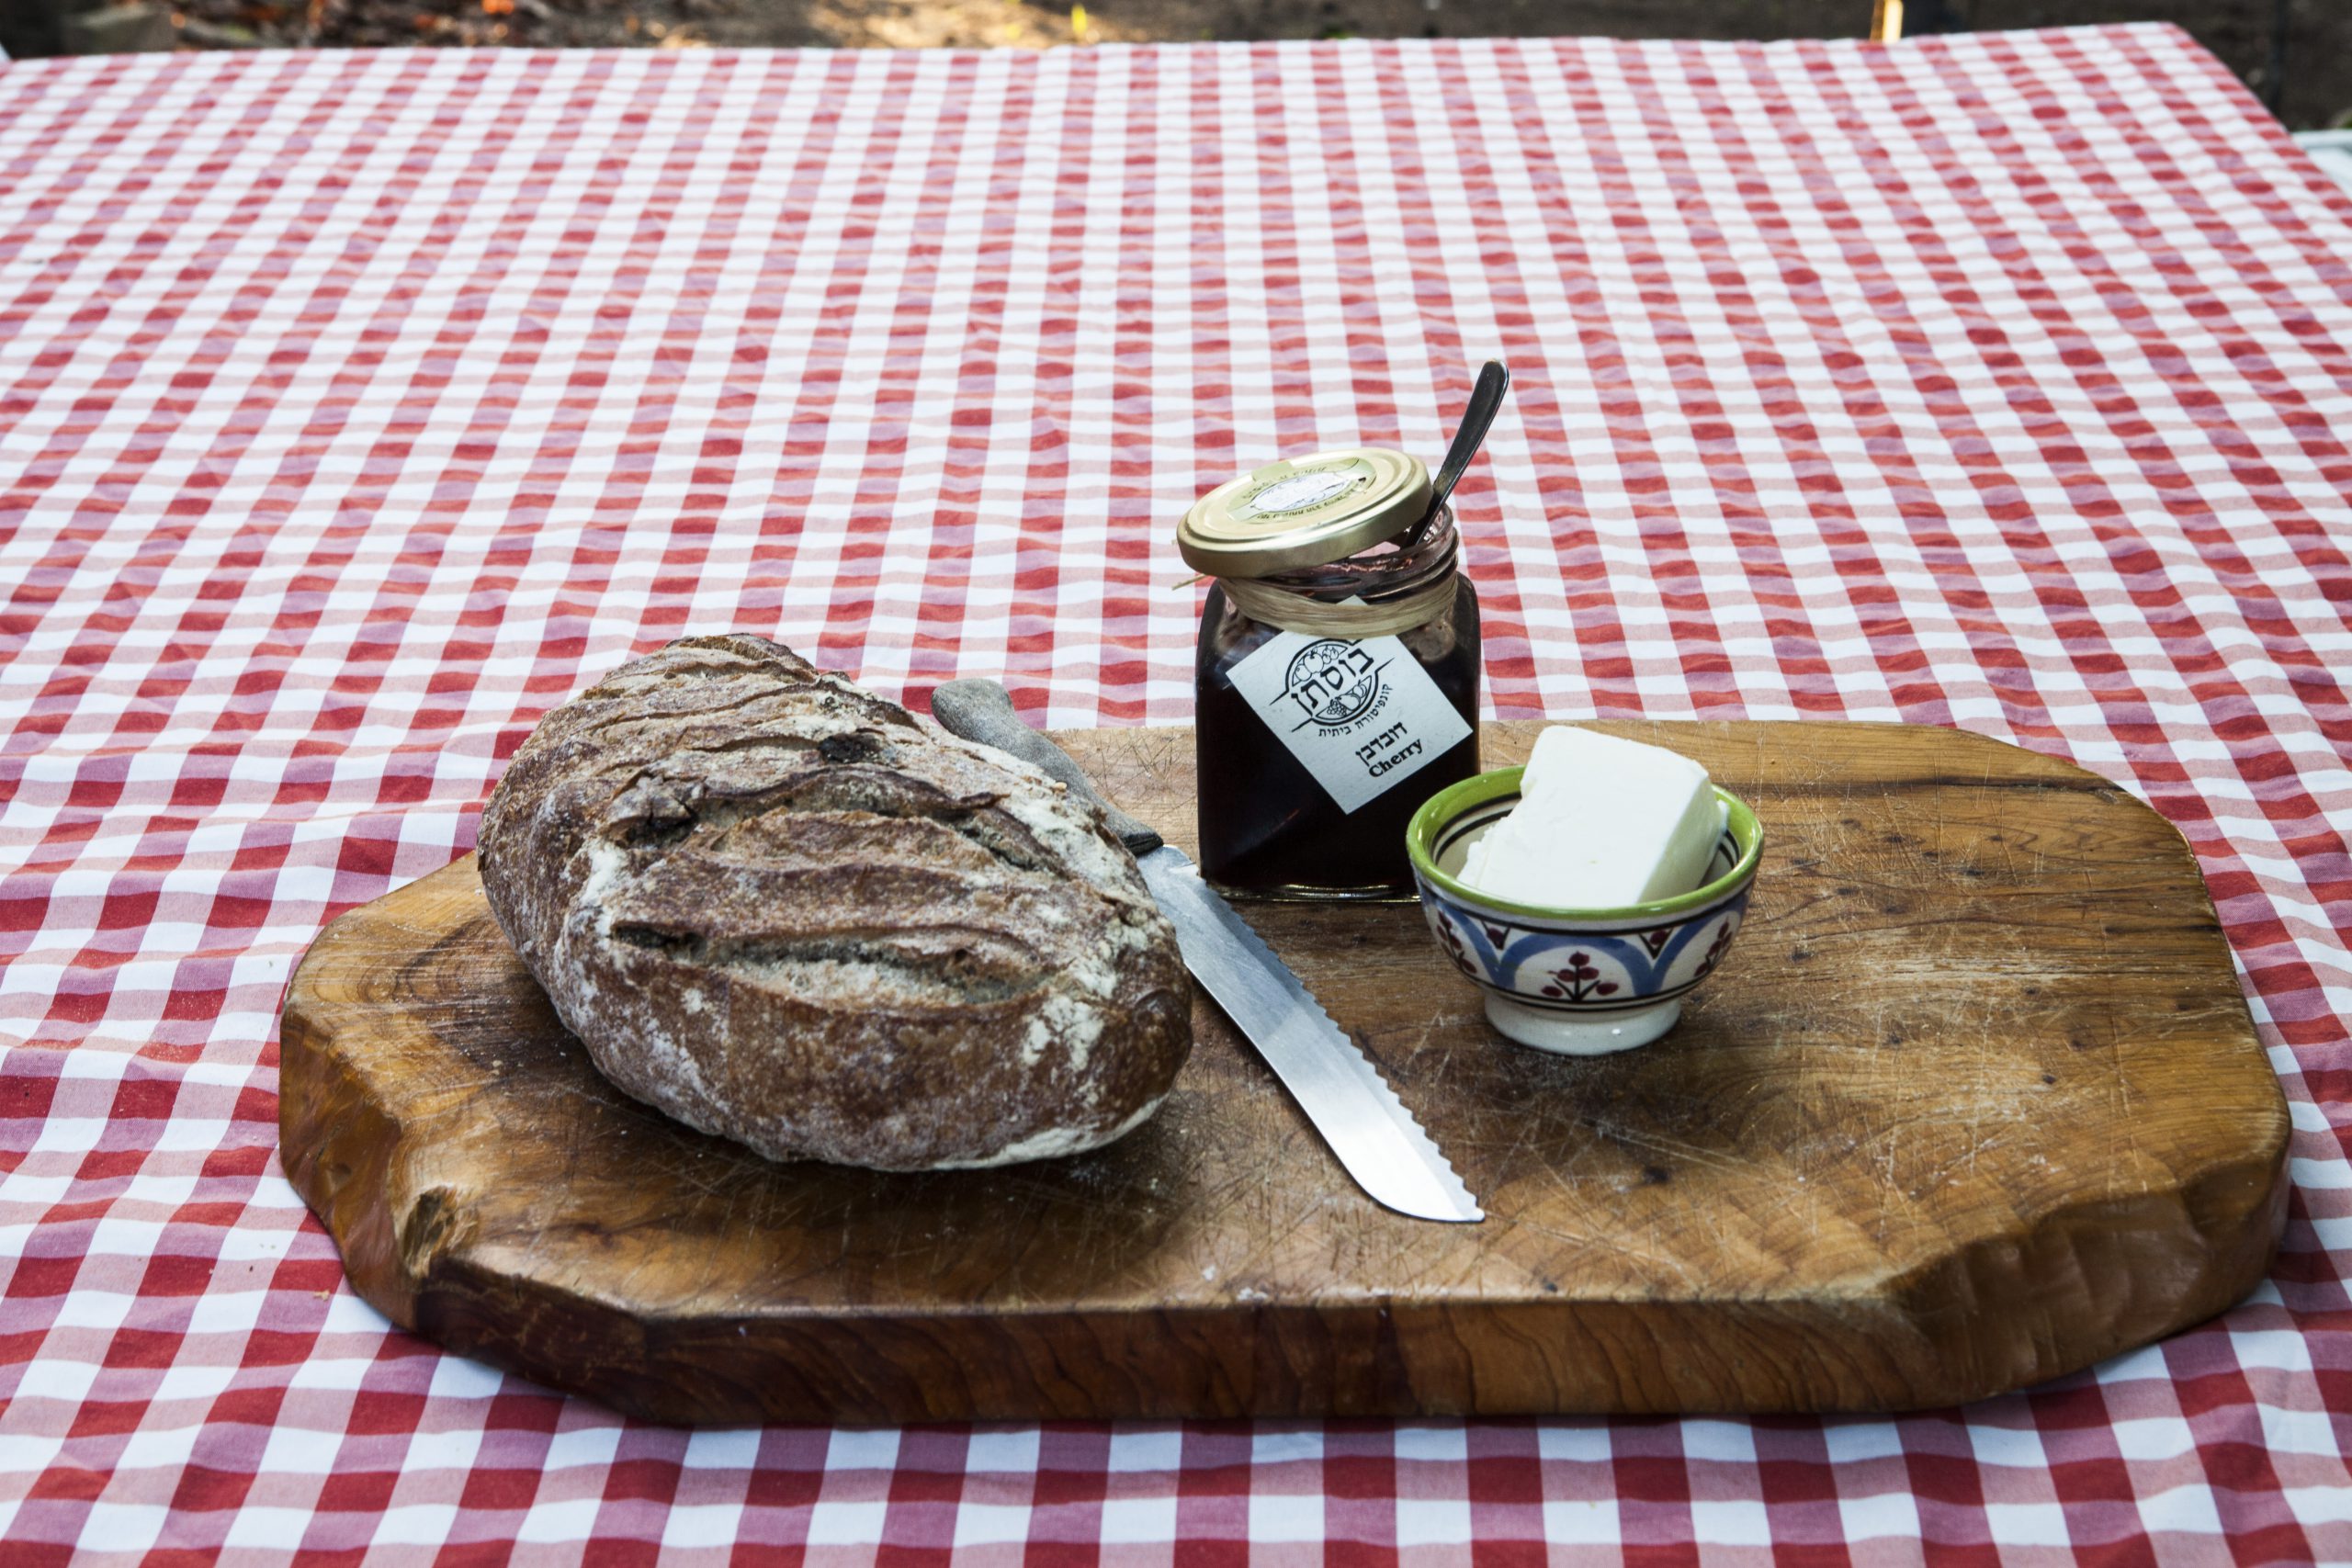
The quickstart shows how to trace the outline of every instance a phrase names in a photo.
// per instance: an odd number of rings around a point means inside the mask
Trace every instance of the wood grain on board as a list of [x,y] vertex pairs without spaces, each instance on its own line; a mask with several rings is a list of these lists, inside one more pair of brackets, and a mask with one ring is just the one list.
[[[286,1168],[335,1237],[356,1288],[395,1321],[454,1348],[657,1420],[707,1422],[1214,1416],[1877,1410],[1944,1404],[2041,1381],[2211,1316],[2260,1280],[2284,1216],[2287,1118],[2193,859],[2171,826],[2119,790],[2071,766],[1973,735],[1914,726],[1758,722],[1596,725],[1688,752],[1757,807],[1769,837],[1753,910],[1733,953],[1663,1042],[1616,1057],[1559,1059],[1502,1042],[1411,906],[1245,905],[1247,915],[1383,1068],[1490,1213],[1472,1227],[1408,1221],[1364,1199],[1213,1004],[1196,1003],[1196,1052],[1159,1117],[1107,1151],[1002,1170],[899,1175],[768,1162],[618,1096],[564,1032],[490,918],[470,856],[334,923],[297,972],[284,1012],[282,1135]],[[1163,728],[1058,735],[1116,803],[1192,848],[1192,732]],[[1488,726],[1487,765],[1522,761],[1538,725]]]

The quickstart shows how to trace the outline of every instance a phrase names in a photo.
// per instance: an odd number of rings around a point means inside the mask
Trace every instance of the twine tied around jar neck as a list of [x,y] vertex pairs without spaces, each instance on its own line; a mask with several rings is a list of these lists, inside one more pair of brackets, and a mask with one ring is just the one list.
[[1450,613],[1460,580],[1458,572],[1447,570],[1426,576],[1421,581],[1368,602],[1355,595],[1339,603],[1317,599],[1297,590],[1261,579],[1221,577],[1214,580],[1230,602],[1244,616],[1287,631],[1357,641],[1404,632]]

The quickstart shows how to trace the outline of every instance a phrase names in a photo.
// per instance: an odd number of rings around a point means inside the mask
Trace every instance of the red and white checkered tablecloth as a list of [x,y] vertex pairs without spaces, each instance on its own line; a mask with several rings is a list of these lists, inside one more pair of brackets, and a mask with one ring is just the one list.
[[[1528,1562],[2265,1563],[2352,1559],[2352,205],[2183,34],[2130,28],[1865,46],[1502,41],[974,53],[233,53],[0,64],[0,1562],[725,1561],[740,1546],[809,1562],[1460,1562],[1476,1544]],[[359,1303],[276,1160],[276,1010],[289,967],[326,920],[469,848],[481,798],[536,716],[600,671],[682,632],[753,627],[915,700],[954,674],[1000,674],[1055,725],[1183,721],[1194,615],[1171,524],[1202,487],[1283,451],[1363,441],[1437,453],[1478,360],[1499,352],[1517,389],[1459,502],[1486,609],[1490,704],[1498,715],[1834,716],[1963,726],[2077,760],[2156,804],[2196,847],[2294,1116],[2292,1215],[2272,1280],[2221,1321],[2036,1392],[1905,1418],[679,1431],[635,1424],[435,1351]]]

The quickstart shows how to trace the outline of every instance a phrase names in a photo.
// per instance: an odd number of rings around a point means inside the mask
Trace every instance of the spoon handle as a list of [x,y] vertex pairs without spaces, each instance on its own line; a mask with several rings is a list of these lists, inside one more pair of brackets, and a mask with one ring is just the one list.
[[1424,515],[1413,526],[1403,546],[1408,549],[1425,535],[1482,445],[1511,381],[1509,370],[1500,361],[1490,360],[1481,369],[1461,423],[1433,483],[1431,500]]

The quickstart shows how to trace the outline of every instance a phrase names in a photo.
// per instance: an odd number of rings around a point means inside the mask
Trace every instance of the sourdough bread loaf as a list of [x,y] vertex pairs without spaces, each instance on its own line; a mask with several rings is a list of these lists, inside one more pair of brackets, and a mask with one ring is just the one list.
[[1078,1152],[1115,1140],[1156,1110],[1191,1048],[1189,987],[1172,931],[1097,810],[1016,758],[960,739],[756,636],[685,638],[629,664],[547,716],[514,760],[486,808],[479,841],[481,875],[498,922],[603,1074],[622,1089],[698,1128],[736,1139],[775,1159],[807,1157],[887,1169],[990,1165]]

